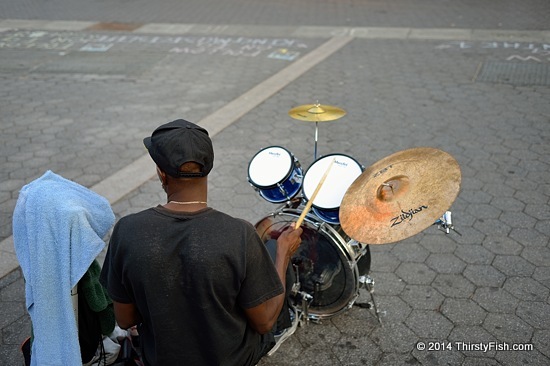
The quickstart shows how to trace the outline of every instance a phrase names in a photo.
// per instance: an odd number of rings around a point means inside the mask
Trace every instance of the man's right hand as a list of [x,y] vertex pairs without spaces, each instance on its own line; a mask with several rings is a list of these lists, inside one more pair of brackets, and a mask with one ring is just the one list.
[[294,227],[294,224],[292,224],[287,228],[285,229],[279,237],[277,241],[277,252],[286,253],[286,257],[289,258],[296,252],[299,247],[301,243],[301,235],[303,231],[301,227],[297,228]]

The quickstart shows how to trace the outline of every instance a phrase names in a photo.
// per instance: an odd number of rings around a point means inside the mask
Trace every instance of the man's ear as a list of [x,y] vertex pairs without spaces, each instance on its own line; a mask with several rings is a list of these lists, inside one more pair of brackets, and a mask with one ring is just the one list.
[[163,187],[167,185],[167,176],[165,172],[163,172],[158,166],[156,167],[157,175]]

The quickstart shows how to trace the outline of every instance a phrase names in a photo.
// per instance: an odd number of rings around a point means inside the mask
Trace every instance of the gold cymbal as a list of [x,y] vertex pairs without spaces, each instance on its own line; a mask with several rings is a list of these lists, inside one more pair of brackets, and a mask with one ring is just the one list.
[[308,105],[304,105],[293,108],[288,112],[289,116],[295,119],[303,121],[312,122],[323,122],[336,120],[344,116],[347,113],[343,109],[333,106],[317,104],[310,104]]
[[345,194],[340,207],[339,216],[342,229],[354,240],[367,244],[383,244],[392,243],[412,236],[429,227],[447,211],[459,193],[461,180],[461,172],[458,163],[450,154],[434,148],[420,147],[397,152],[377,162],[368,168],[354,181]]

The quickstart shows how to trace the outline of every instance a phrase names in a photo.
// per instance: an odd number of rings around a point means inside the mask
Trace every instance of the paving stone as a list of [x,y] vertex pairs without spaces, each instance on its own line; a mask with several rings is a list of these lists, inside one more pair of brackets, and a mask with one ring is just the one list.
[[392,249],[391,253],[399,260],[405,262],[423,262],[428,257],[429,253],[425,248],[418,244],[406,244],[404,245],[397,245]]
[[505,212],[498,218],[512,227],[515,228],[533,229],[536,223],[536,219],[522,212]]
[[502,213],[502,210],[498,209],[497,207],[487,203],[481,204],[475,203],[471,203],[467,209],[470,214],[475,215],[478,219],[482,218],[483,220],[488,219],[498,219]]
[[399,297],[408,304],[414,309],[435,310],[439,310],[444,298],[440,293],[430,286],[422,285],[407,285],[402,292]]
[[405,365],[422,365],[411,353],[388,353],[384,354],[380,360],[379,359],[378,365],[382,366]]
[[550,267],[537,267],[532,277],[548,288],[550,288]]
[[508,366],[517,365],[525,365],[529,364],[538,365],[542,365],[547,362],[547,358],[536,350],[531,351],[524,351],[520,352],[516,351],[501,351],[496,354],[495,358],[500,364]]
[[0,359],[4,360],[8,360],[14,364],[14,365],[19,364],[23,364],[24,362],[23,356],[19,350],[19,345],[6,345],[2,344],[1,346],[0,344]]
[[506,276],[501,272],[496,269],[492,266],[486,265],[468,265],[464,271],[463,275],[472,282],[476,285],[482,287],[501,287],[505,280],[506,280]]
[[381,296],[375,295],[376,302],[380,313],[381,320],[384,324],[388,321],[393,323],[405,320],[409,315],[412,310],[411,306],[410,306],[398,296]]
[[462,245],[456,248],[458,249],[453,253],[465,262],[469,264],[490,264],[495,256],[492,253],[483,247],[479,245]]
[[535,330],[532,340],[533,343],[537,350],[542,353],[548,357],[550,356],[550,333],[545,330]]
[[512,229],[509,225],[503,222],[498,219],[480,219],[474,224],[474,228],[486,235],[497,236],[505,236],[509,234]]
[[[413,355],[420,361],[422,365],[457,365],[463,363],[464,357],[460,352],[455,350],[434,352],[430,352],[424,351],[414,350]],[[434,341],[433,345],[437,345],[439,341]]]
[[526,322],[532,326],[537,329],[547,329],[550,322],[550,318],[540,315],[545,313],[549,310],[550,306],[547,302],[523,301],[519,303],[516,311],[516,315]]
[[514,240],[507,237],[499,237],[491,236],[493,237],[488,237],[483,241],[482,245],[493,253],[503,255],[516,255],[520,254],[523,248],[518,242]]
[[371,274],[375,282],[375,286],[374,288],[375,294],[386,295],[398,295],[402,292],[406,285],[403,280],[398,277],[393,273],[389,272],[376,272]]
[[497,256],[493,262],[493,266],[500,271],[508,276],[530,276],[533,274],[535,267],[524,259],[520,257],[514,256]]
[[496,342],[497,338],[492,335],[482,327],[478,326],[455,326],[448,338],[452,342],[453,348],[461,352],[467,357],[487,357],[494,358],[496,351],[493,349],[484,350],[479,346],[487,345],[492,342]]
[[353,338],[344,342],[337,342],[332,348],[335,355],[341,364],[352,365],[378,365],[377,361],[381,357],[382,353],[378,347],[367,337],[360,337],[356,338]]
[[457,244],[452,239],[450,235],[441,236],[440,233],[430,235],[426,235],[420,244],[431,253],[453,253],[457,247]]
[[453,328],[453,324],[438,311],[430,310],[413,310],[405,322],[408,327],[419,336],[429,339],[434,339],[441,340],[446,339]]
[[488,204],[492,201],[493,196],[485,192],[478,190],[471,190],[465,189],[460,194],[461,198],[470,203],[483,204]]
[[466,357],[463,362],[461,366],[496,366],[500,364],[495,360],[490,358],[484,357]]
[[446,297],[449,298],[467,298],[471,297],[475,290],[475,285],[463,276],[455,274],[439,274],[433,282],[433,287]]
[[19,278],[19,279],[11,283],[4,286],[0,286],[0,301],[4,302],[15,302],[25,297],[25,282],[23,278]]
[[373,261],[372,270],[379,272],[395,272],[395,271],[401,263],[393,254],[385,252],[376,252],[371,252]]
[[466,264],[456,256],[454,254],[444,253],[433,253],[427,258],[426,263],[430,268],[434,269],[437,273],[455,274],[462,273],[462,272],[466,266]]
[[503,289],[495,287],[481,287],[476,289],[474,296],[472,299],[483,308],[490,313],[515,313],[519,301],[508,292]]
[[441,306],[441,313],[445,316],[456,326],[468,326],[481,325],[487,314],[487,312],[470,299],[455,299],[447,298]]
[[522,190],[518,190],[514,195],[515,198],[521,201],[526,204],[537,204],[541,202],[545,202],[547,201],[547,197],[543,195],[544,194],[538,191],[531,192],[528,194]]
[[398,268],[395,273],[407,283],[410,284],[430,284],[436,276],[435,272],[422,263],[405,263],[407,262],[401,264]]
[[545,204],[537,203],[539,204],[529,204],[525,206],[524,212],[528,215],[538,220],[549,220],[550,218],[550,208]]
[[19,347],[23,341],[32,335],[32,324],[28,316],[23,316],[7,326],[2,328],[2,343],[7,345],[11,345]]
[[461,244],[476,245],[484,241],[485,238],[488,233],[484,231],[473,226],[467,228],[467,230],[461,229],[462,228],[457,228],[461,235],[459,236],[454,236],[454,240],[458,243]]
[[536,281],[530,278],[522,277],[508,277],[503,287],[505,289],[519,300],[528,301],[546,301],[549,297],[550,290]]
[[3,301],[3,305],[2,318],[0,318],[0,327],[3,328],[11,324],[21,318],[27,315],[27,311],[24,302],[18,301]]
[[411,352],[414,346],[415,346],[419,339],[410,329],[403,324],[399,323],[392,323],[390,324],[385,324],[383,329],[379,328],[374,331],[371,336],[374,341],[380,348],[382,352],[395,353]]
[[519,228],[514,228],[510,233],[510,237],[518,241],[518,242],[526,247],[533,246],[539,247],[548,245],[548,236],[541,233],[536,230],[531,229]]
[[538,221],[535,226],[535,228],[538,232],[547,236],[550,237],[550,220],[546,220],[542,221]]

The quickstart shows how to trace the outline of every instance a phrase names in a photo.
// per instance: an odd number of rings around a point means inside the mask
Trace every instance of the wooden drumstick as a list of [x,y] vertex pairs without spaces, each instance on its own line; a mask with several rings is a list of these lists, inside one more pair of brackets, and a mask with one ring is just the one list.
[[327,177],[332,166],[336,158],[333,158],[324,174],[318,184],[311,197],[308,201],[304,209],[304,210],[298,219],[295,224],[295,228],[296,228],[300,227],[305,217],[311,208],[312,205],[315,198],[322,186]]

